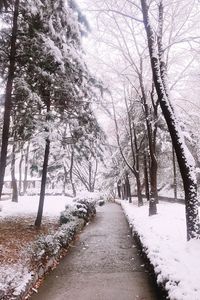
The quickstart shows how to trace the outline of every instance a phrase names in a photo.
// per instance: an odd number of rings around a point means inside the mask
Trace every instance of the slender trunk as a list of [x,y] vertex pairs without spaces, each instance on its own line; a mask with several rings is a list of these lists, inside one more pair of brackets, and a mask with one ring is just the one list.
[[126,173],[126,181],[125,185],[126,183],[127,197],[129,201],[129,203],[132,203],[131,195],[131,191],[129,179],[128,173]]
[[9,60],[8,74],[6,87],[5,94],[4,118],[3,120],[2,141],[1,149],[0,166],[0,198],[1,198],[4,180],[5,170],[6,166],[7,154],[8,143],[9,137],[10,119],[12,100],[12,93],[14,76],[15,72],[16,52],[16,44],[18,25],[19,4],[19,0],[15,0],[14,9],[13,21],[11,39],[10,53]]
[[[46,181],[47,175],[48,162],[49,158],[50,148],[50,141],[48,137],[47,136],[46,141],[45,150],[43,166],[42,173],[42,177],[41,186],[39,203],[37,215],[35,222],[35,226],[39,228],[41,225],[43,213],[44,200],[45,196]],[[49,96],[48,94],[49,98],[47,101],[47,115],[46,119],[48,122],[49,118],[50,106],[50,94]],[[50,129],[46,128],[46,132],[50,131],[48,130]]]
[[122,184],[122,200],[126,199],[125,198],[125,188],[123,182]]
[[23,148],[21,151],[21,155],[19,165],[19,194],[21,197],[22,193],[22,165],[24,157],[23,152]]
[[29,156],[30,142],[28,142],[28,143],[25,159],[25,170],[24,174],[23,189],[23,195],[26,194],[27,190],[27,185],[28,169],[28,164]]
[[151,216],[157,214],[157,205],[156,205],[158,202],[157,184],[157,160],[153,161],[151,159],[151,166],[150,170],[151,184],[150,196],[149,205],[149,216]]
[[150,199],[149,184],[149,180],[148,169],[147,160],[146,151],[144,154],[144,173],[145,189],[145,193],[147,201],[151,200]]
[[143,205],[143,201],[141,187],[141,183],[139,173],[136,177],[137,191],[138,205],[139,207]]
[[72,149],[71,160],[70,170],[69,172],[70,176],[70,180],[72,188],[73,196],[76,197],[76,192],[75,185],[73,179],[73,173],[74,159],[74,149]]
[[151,192],[151,199],[152,197],[154,198],[156,203],[158,203],[158,199],[157,182],[157,160],[153,155],[153,158],[151,160],[150,172],[151,182],[151,189],[150,194]]
[[199,218],[198,209],[197,188],[197,184],[195,170],[195,163],[193,159],[191,154],[187,148],[180,127],[173,110],[168,95],[166,91],[166,81],[163,85],[163,79],[160,73],[160,61],[156,52],[156,45],[155,41],[154,32],[151,26],[149,18],[148,8],[146,0],[141,0],[144,24],[147,36],[150,58],[154,82],[159,101],[160,106],[167,124],[171,137],[173,145],[175,151],[179,166],[183,182],[185,194],[186,214],[187,238],[189,240],[193,238],[199,238]]
[[95,190],[95,186],[97,174],[98,166],[98,162],[97,157],[95,160],[95,164],[93,177],[92,186],[93,192]]
[[[137,187],[137,194],[138,202],[138,206],[142,206],[143,205],[142,188],[140,177],[140,167],[139,154],[139,150],[137,146],[135,146],[136,152],[136,165],[137,173],[135,175]],[[136,136],[135,134],[135,143],[137,143]]]
[[67,173],[68,175],[66,167],[64,165],[64,174],[63,187],[63,195],[67,194],[66,193],[66,189],[67,177]]
[[12,152],[11,163],[11,172],[12,188],[12,202],[18,202],[18,194],[17,183],[15,175],[15,162],[16,158],[15,154],[16,148],[16,144],[14,140],[13,142]]
[[174,177],[173,175],[174,179],[173,185],[174,187],[174,199],[177,200],[177,178],[176,165],[176,161],[175,154],[173,146],[172,145],[172,150],[173,166],[173,173]]
[[[133,161],[133,165],[131,166],[127,160],[123,152],[122,148],[120,144],[120,140],[118,126],[116,116],[115,108],[114,103],[112,98],[113,111],[114,115],[114,120],[116,129],[116,133],[117,141],[120,152],[121,155],[125,163],[130,170],[133,174],[135,177],[137,182],[137,177],[139,173],[139,156],[138,154],[139,150],[137,146],[137,138],[135,129],[134,124],[134,122],[133,121],[131,126],[131,122],[130,115],[129,113],[127,114],[128,116],[130,133],[131,147]],[[140,193],[141,195],[139,196],[138,201],[140,204],[144,202],[142,201],[141,200],[142,195],[141,192],[141,184],[140,186],[140,191],[137,193]],[[128,110],[128,108],[126,98],[125,97],[125,102],[127,110],[128,113]],[[123,199],[124,197],[124,188],[122,189],[123,193]],[[137,156],[136,158],[135,153],[135,151]],[[135,144],[135,149],[134,147]],[[133,135],[134,133],[134,137]]]
[[[148,137],[149,148],[150,160],[150,188],[151,198],[154,197],[155,197],[155,203],[158,203],[157,183],[157,166],[156,149],[156,145],[155,147],[156,142],[153,138],[154,134],[153,134],[151,126],[149,122],[149,111],[145,98],[144,102],[146,118],[146,122]],[[155,208],[152,210],[150,207],[149,209],[151,212],[150,216],[151,215],[158,210]]]
[[127,188],[126,181],[125,179],[124,186],[124,196],[125,200],[128,200]]
[[89,160],[88,171],[88,181],[89,191],[92,192],[93,192],[92,189],[92,165],[90,161]]
[[119,180],[117,184],[118,198],[121,199],[121,183]]
[[40,195],[38,211],[36,220],[35,221],[35,226],[40,228],[41,224],[43,212],[44,200],[45,195],[46,179],[47,175],[48,161],[50,149],[50,141],[48,137],[46,140],[45,152],[44,157],[43,167],[42,176],[41,186]]

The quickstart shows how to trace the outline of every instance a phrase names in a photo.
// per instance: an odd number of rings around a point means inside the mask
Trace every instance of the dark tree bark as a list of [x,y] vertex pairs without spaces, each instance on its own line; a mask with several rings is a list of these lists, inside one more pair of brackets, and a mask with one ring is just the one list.
[[24,157],[23,150],[22,148],[21,153],[19,165],[19,195],[21,196],[23,194],[22,191],[22,165]]
[[7,154],[8,142],[9,138],[10,120],[11,109],[12,101],[12,97],[13,83],[15,71],[16,57],[16,43],[18,27],[19,2],[19,0],[15,0],[14,7],[13,21],[11,39],[10,53],[9,60],[8,74],[6,87],[5,94],[4,118],[3,120],[2,141],[1,149],[0,166],[0,198],[1,198],[4,180],[5,170],[6,166]]
[[122,196],[122,200],[126,199],[125,198],[125,187],[124,183],[122,183],[121,188],[122,194],[121,192]]
[[174,177],[173,175],[174,179],[173,185],[174,189],[174,200],[177,200],[177,176],[176,165],[176,161],[175,154],[173,146],[172,147],[172,151],[173,167],[173,173]]
[[23,195],[25,195],[27,191],[27,185],[28,169],[29,153],[30,146],[30,142],[28,142],[28,144],[25,157],[25,167],[24,174],[23,189]]
[[64,165],[64,173],[63,188],[63,195],[66,195],[66,187],[68,174],[67,169]]
[[[50,149],[50,141],[48,137],[47,136],[46,141],[45,150],[43,166],[42,173],[42,179],[41,183],[40,196],[38,210],[37,216],[35,222],[35,226],[39,228],[41,225],[42,220],[44,203],[45,193],[46,184],[47,172],[48,164]],[[48,95],[48,98],[46,102],[47,108],[47,115],[46,120],[49,120],[50,105],[50,95]],[[46,130],[47,133],[49,131],[47,127]]]
[[16,158],[15,154],[16,148],[16,143],[14,139],[13,144],[12,150],[11,163],[11,172],[12,188],[12,202],[18,202],[18,194],[17,183],[15,175],[15,164]]
[[156,140],[157,126],[156,122],[157,116],[157,106],[154,102],[152,97],[152,106],[153,104],[155,123],[154,128],[153,130],[149,120],[150,115],[144,86],[143,79],[143,75],[142,77],[143,71],[142,61],[141,59],[140,68],[139,81],[142,94],[143,106],[144,104],[144,110],[146,122],[148,141],[149,147],[150,161],[149,165],[150,173],[150,188],[149,209],[149,216],[153,215],[157,213],[157,208],[156,204],[158,203],[157,182],[157,167],[156,148]]
[[147,157],[146,150],[144,153],[144,174],[145,190],[145,194],[148,202],[150,199],[149,184],[149,179],[148,170]]
[[117,183],[117,186],[118,198],[121,199],[121,183],[120,179]]
[[124,189],[124,199],[127,200],[128,200],[127,189],[126,180],[125,180],[123,185]]
[[[158,53],[160,47],[156,51],[156,44],[153,30],[150,22],[148,10],[148,6],[146,0],[141,0],[142,11],[144,24],[147,36],[153,78],[161,109],[165,118],[172,141],[173,145],[175,151],[181,174],[183,182],[185,194],[186,214],[187,236],[188,241],[193,238],[199,238],[199,218],[198,209],[197,188],[197,184],[195,172],[194,173],[195,164],[191,156],[188,152],[189,151],[186,147],[184,139],[182,136],[181,130],[175,115],[166,90],[166,85],[165,77],[161,76],[163,73],[161,66],[163,70],[163,64],[160,63],[162,58],[161,55],[163,53]],[[159,4],[162,5],[162,2]]]
[[126,172],[125,177],[126,190],[127,192],[127,197],[129,201],[129,203],[132,203],[131,194],[131,189],[129,179],[128,172]]
[[73,174],[74,158],[74,150],[72,147],[71,157],[71,161],[69,173],[70,175],[70,180],[72,188],[73,196],[76,197],[76,191],[74,182],[73,178]]

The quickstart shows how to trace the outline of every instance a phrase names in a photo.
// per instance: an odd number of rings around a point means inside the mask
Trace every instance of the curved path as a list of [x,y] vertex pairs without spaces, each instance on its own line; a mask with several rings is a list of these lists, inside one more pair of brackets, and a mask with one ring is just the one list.
[[86,227],[59,266],[48,275],[39,289],[38,294],[32,295],[31,300],[146,300],[158,300],[155,290],[151,283],[148,272],[145,271],[143,264],[137,250],[131,237],[129,229],[123,213],[120,206],[113,203],[98,209],[97,215],[93,222]]

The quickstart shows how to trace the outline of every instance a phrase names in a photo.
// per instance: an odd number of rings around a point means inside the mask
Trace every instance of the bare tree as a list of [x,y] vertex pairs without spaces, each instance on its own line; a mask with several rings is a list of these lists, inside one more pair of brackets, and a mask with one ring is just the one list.
[[[167,88],[166,75],[166,70],[162,50],[162,36],[159,37],[158,47],[156,46],[156,42],[154,32],[152,28],[150,19],[149,14],[149,7],[147,4],[146,0],[141,0],[141,4],[144,24],[146,32],[148,42],[149,54],[151,63],[153,78],[160,105],[162,111],[167,124],[168,128],[176,154],[183,182],[185,194],[186,213],[187,235],[187,239],[195,238],[199,237],[199,221],[198,208],[197,189],[197,185],[195,173],[195,165],[194,160],[189,152],[184,140],[179,124],[177,120],[171,102],[170,104],[169,96]],[[161,27],[161,20],[163,12],[163,5],[161,0],[159,6],[159,21]],[[160,29],[160,34],[162,31]]]

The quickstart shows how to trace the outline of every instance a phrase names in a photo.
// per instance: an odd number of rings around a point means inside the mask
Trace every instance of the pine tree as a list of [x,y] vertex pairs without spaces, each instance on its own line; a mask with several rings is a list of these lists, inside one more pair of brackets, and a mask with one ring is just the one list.
[[[12,99],[13,83],[15,74],[16,66],[16,48],[18,28],[19,3],[19,0],[15,0],[14,3],[14,11],[12,21],[12,29],[10,41],[10,47],[9,51],[7,79],[5,93],[4,116],[2,135],[1,153],[0,162],[0,198],[1,198],[4,180],[5,170],[6,166],[7,152],[9,136],[10,123],[11,105]],[[6,8],[8,7],[9,1],[4,1],[0,8],[4,6]]]

